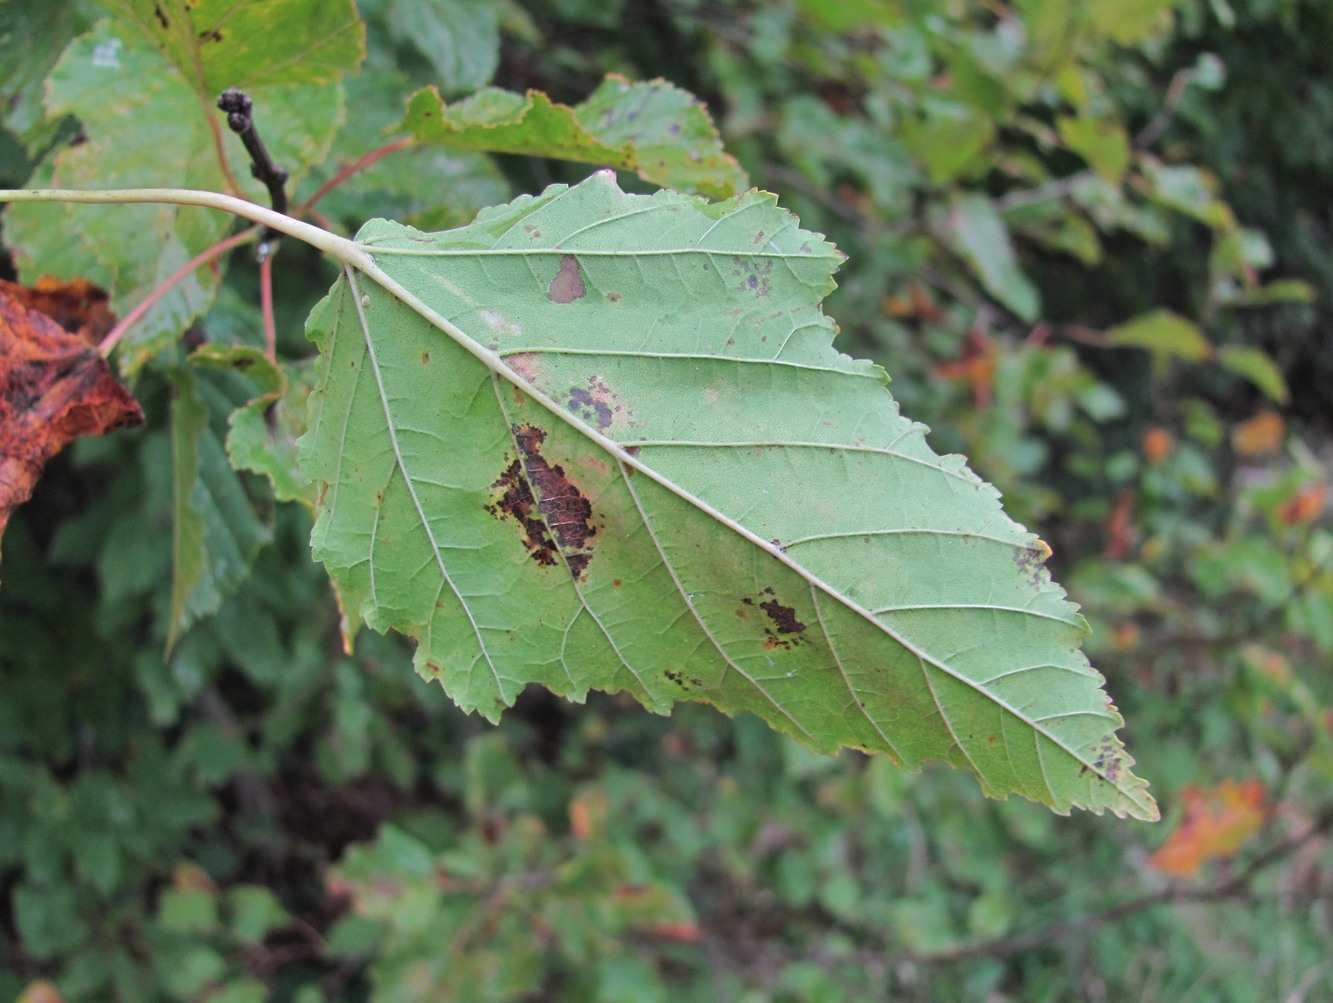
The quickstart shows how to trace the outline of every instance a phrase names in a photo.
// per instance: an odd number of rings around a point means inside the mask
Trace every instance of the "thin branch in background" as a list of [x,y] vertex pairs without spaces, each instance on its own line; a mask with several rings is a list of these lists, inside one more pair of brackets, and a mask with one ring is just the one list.
[[1067,176],[1049,181],[1032,188],[1016,190],[992,199],[992,203],[996,210],[1001,213],[1018,208],[1064,198],[1070,195],[1086,182],[1097,177],[1095,170],[1086,169]]
[[121,319],[99,344],[98,349],[103,358],[108,357],[125,333],[135,324],[176,285],[192,274],[196,269],[236,247],[248,242],[256,237],[261,228],[255,226],[228,237],[197,255],[188,262],[177,269]]
[[1175,114],[1193,76],[1193,71],[1189,69],[1181,69],[1174,74],[1169,84],[1161,107],[1147,126],[1136,135],[1133,141],[1134,148],[1141,151],[1152,145],[1162,134],[1174,118]]

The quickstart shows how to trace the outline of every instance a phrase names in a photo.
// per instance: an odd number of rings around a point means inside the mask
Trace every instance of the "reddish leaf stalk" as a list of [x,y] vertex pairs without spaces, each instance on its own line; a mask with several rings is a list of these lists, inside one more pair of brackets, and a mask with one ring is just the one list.
[[301,216],[328,193],[353,175],[372,166],[385,156],[413,146],[417,143],[412,137],[403,137],[377,149],[370,151],[342,169],[318,189],[312,196],[299,206],[294,215]]
[[276,364],[276,329],[273,302],[272,279],[272,263],[274,255],[271,251],[262,256],[260,263],[260,280],[261,314],[263,323],[265,352],[268,359]]
[[261,227],[252,227],[223,240],[202,252],[174,272],[160,285],[132,309],[107,335],[97,347],[103,358],[108,357],[124,334],[135,324],[173,287],[203,265],[232,249],[253,239],[260,231]]

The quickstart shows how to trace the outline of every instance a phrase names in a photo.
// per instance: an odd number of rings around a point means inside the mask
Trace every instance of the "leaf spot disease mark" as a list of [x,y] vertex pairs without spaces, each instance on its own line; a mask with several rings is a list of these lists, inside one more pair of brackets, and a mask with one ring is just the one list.
[[[794,607],[784,605],[778,601],[772,588],[767,586],[760,594],[758,598],[743,597],[741,601],[744,606],[756,607],[764,612],[771,622],[771,626],[765,627],[765,638],[761,646],[766,650],[789,650],[802,641],[800,635],[806,628],[806,624],[797,619]],[[747,619],[745,610],[738,610],[737,615],[742,619]]]
[[577,258],[570,253],[562,256],[558,272],[548,285],[547,298],[556,304],[568,304],[586,295],[586,288],[581,275]]
[[1014,561],[1019,571],[1033,588],[1040,589],[1044,582],[1044,568],[1045,562],[1051,555],[1051,549],[1044,541],[1038,540],[1033,545],[1017,550],[1014,555]]
[[547,433],[535,427],[514,425],[512,431],[521,457],[513,460],[492,485],[492,489],[500,492],[499,498],[485,509],[497,519],[512,518],[522,530],[524,545],[532,559],[543,566],[555,566],[561,553],[572,576],[582,582],[592,557],[591,540],[597,534],[591,503],[568,478],[562,466],[551,464],[540,452]]
[[751,293],[757,297],[767,297],[771,291],[770,277],[774,263],[770,261],[754,261],[739,257],[733,259],[734,265],[732,273],[739,281],[735,291],[742,293]]
[[695,677],[688,677],[678,670],[673,670],[669,669],[664,671],[664,676],[683,690],[688,690],[692,688],[700,688],[704,685],[702,679]]
[[598,375],[588,379],[585,387],[570,387],[566,392],[566,408],[573,414],[586,422],[593,424],[601,431],[608,430],[617,418],[625,418],[626,409],[619,403],[615,394]]

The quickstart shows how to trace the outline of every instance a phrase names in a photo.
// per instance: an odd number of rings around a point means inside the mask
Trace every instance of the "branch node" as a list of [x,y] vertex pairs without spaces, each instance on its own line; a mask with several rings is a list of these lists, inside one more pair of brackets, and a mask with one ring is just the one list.
[[[253,104],[248,94],[233,87],[225,90],[217,100],[217,106],[226,113],[229,128],[240,137],[251,158],[251,174],[267,187],[272,207],[276,212],[287,214],[287,196],[285,186],[289,176],[286,169],[274,162],[261,140],[253,119]],[[271,249],[280,235],[276,230],[266,226],[260,246]]]

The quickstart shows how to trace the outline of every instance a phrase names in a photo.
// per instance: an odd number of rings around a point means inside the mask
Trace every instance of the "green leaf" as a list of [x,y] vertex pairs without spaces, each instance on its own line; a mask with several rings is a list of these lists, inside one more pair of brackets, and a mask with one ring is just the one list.
[[1064,812],[1074,805],[1152,819],[1157,811],[1113,731],[1122,723],[1078,647],[1085,624],[1042,567],[1046,546],[1003,515],[996,493],[955,457],[937,457],[924,442],[924,428],[901,418],[877,367],[839,355],[830,345],[835,325],[818,310],[842,256],[758,191],[715,206],[674,192],[629,196],[605,173],[485,212],[468,228],[428,235],[388,221],[371,221],[357,238],[374,257],[348,269],[308,322],[322,355],[301,461],[320,498],[311,547],[328,568],[344,604],[377,630],[396,629],[417,639],[416,668],[441,681],[460,706],[496,718],[531,681],[578,700],[592,688],[629,692],[658,713],[682,698],[753,713],[820,752],[847,746],[884,752],[912,767],[929,758],[974,770],[989,795],[1015,792]]
[[716,129],[704,106],[686,92],[662,80],[634,83],[611,73],[585,103],[572,107],[555,103],[543,92],[530,91],[524,96],[491,87],[455,104],[445,104],[436,88],[427,88],[410,97],[403,128],[419,142],[479,151],[522,154],[596,164],[634,172],[651,183],[717,197],[727,197],[745,189],[747,177],[734,158],[723,152]]
[[226,441],[227,454],[233,468],[266,476],[272,486],[276,500],[285,502],[296,501],[313,510],[313,487],[300,473],[295,441],[305,432],[306,402],[315,380],[311,360],[299,360],[276,365],[260,350],[249,346],[208,344],[193,352],[189,359],[195,365],[236,370],[244,373],[260,386],[261,394],[231,413]]
[[1212,347],[1198,327],[1192,322],[1169,310],[1158,310],[1140,316],[1106,331],[1104,336],[1113,346],[1145,348],[1163,356],[1172,356],[1195,362],[1204,361],[1212,355]]
[[[0,106],[5,126],[21,138],[26,149],[32,154],[54,138],[57,125],[47,120],[42,107],[43,84],[65,45],[73,36],[87,30],[93,19],[83,5],[67,3],[23,3],[0,1]],[[41,39],[41,44],[35,46],[32,39]]]
[[439,77],[439,87],[447,94],[469,93],[489,83],[498,65],[500,40],[497,6],[489,0],[392,0],[387,10],[387,27],[396,42],[410,46],[426,59]]
[[170,408],[174,482],[173,505],[174,544],[172,599],[167,649],[173,646],[183,630],[201,616],[216,611],[220,604],[247,576],[255,554],[269,538],[269,530],[257,518],[236,472],[229,465],[220,435],[210,426],[210,407],[202,395],[200,380],[187,369],[173,374],[175,394]]
[[262,4],[245,0],[104,0],[104,5],[117,10],[153,40],[199,96],[210,102],[229,86],[249,91],[274,85],[332,85],[357,68],[365,54],[364,30],[353,0],[267,0]]
[[1037,291],[1020,269],[1005,224],[988,198],[969,194],[956,202],[946,219],[946,236],[975,272],[988,292],[1026,322],[1036,320],[1040,305]]
[[1218,362],[1222,367],[1247,379],[1277,404],[1286,404],[1289,399],[1289,391],[1282,372],[1267,353],[1260,348],[1240,346],[1225,346],[1218,351]]
[[1111,183],[1119,185],[1129,164],[1131,153],[1129,139],[1123,127],[1118,123],[1086,116],[1064,117],[1057,120],[1057,129],[1062,140],[1100,175]]

